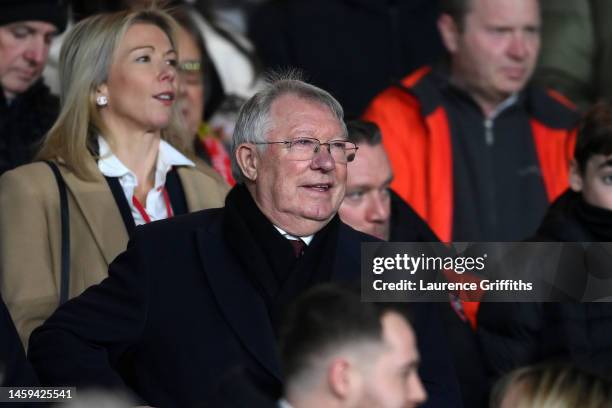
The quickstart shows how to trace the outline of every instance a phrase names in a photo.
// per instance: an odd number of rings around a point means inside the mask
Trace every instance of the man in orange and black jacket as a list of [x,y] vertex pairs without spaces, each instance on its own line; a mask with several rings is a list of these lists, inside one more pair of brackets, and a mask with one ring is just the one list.
[[514,2],[498,0],[443,1],[438,26],[450,57],[446,67],[424,67],[407,76],[398,84],[389,88],[373,100],[365,114],[365,119],[376,122],[382,130],[383,142],[393,166],[395,179],[391,187],[423,217],[442,241],[507,241],[520,240],[534,233],[549,204],[568,187],[568,164],[573,151],[577,113],[570,103],[560,95],[529,85],[539,50],[540,14],[537,0],[521,0]]

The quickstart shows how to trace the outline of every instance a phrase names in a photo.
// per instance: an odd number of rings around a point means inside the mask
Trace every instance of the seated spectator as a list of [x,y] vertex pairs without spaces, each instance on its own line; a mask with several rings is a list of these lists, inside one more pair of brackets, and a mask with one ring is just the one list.
[[210,74],[211,63],[207,59],[207,52],[200,32],[190,15],[184,8],[175,8],[172,12],[173,17],[177,20],[180,26],[178,33],[179,61],[179,84],[178,103],[185,120],[188,132],[187,144],[193,147],[198,158],[208,164],[205,168],[213,167],[223,178],[227,183],[233,186],[235,181],[231,173],[230,157],[225,147],[223,137],[204,120],[205,105],[204,101],[205,87],[205,77]]
[[[394,192],[390,189],[393,173],[382,143],[380,132],[375,123],[358,120],[347,121],[349,140],[358,145],[359,152],[354,161],[348,165],[347,192],[339,211],[341,218],[354,228],[387,241],[406,242],[438,242],[437,238],[422,219]],[[461,302],[453,302],[454,308],[442,303],[429,306],[422,305],[418,307],[431,309],[428,313],[442,331],[448,333],[441,345],[431,352],[441,355],[440,347],[446,347],[453,351],[448,353],[455,366],[465,406],[480,406],[473,400],[481,398],[482,370],[474,335],[467,322],[459,318],[453,309],[465,307]],[[422,353],[424,364],[420,370],[425,370],[433,364],[428,360],[430,353]],[[437,393],[429,390],[430,402],[436,401]],[[422,332],[418,326],[420,319],[416,319],[417,336]],[[430,375],[423,371],[420,376],[426,380]],[[424,342],[420,342],[422,347],[427,347]]]
[[52,38],[64,29],[67,17],[66,2],[58,0],[3,0],[0,5],[0,174],[18,166],[32,161],[46,132],[50,129],[58,114],[59,102],[57,98],[51,95],[41,78],[47,59]]
[[386,241],[411,242],[434,242],[438,240],[427,225],[390,187],[394,175],[389,161],[382,144],[381,134],[376,124],[370,122],[358,120],[347,121],[348,140],[358,145],[359,153],[348,166],[346,194],[339,211],[342,220],[359,231],[369,234]]
[[569,184],[570,188],[556,202],[552,204],[543,222],[538,231],[537,240],[542,241],[606,242],[612,242],[612,190],[609,186],[612,182],[612,104],[603,102],[594,106],[583,118],[580,125],[573,159],[570,166]]
[[391,186],[428,224],[442,241],[505,241],[520,240],[534,233],[549,204],[568,187],[568,167],[575,136],[574,130],[578,115],[563,98],[528,84],[534,69],[539,49],[539,33],[540,21],[538,0],[440,0],[442,13],[438,20],[438,27],[449,56],[448,66],[418,69],[375,98],[363,117],[378,124],[395,176]]
[[[482,303],[478,316],[478,334],[491,382],[517,367],[553,359],[563,359],[603,375],[612,374],[609,363],[612,359],[612,305],[607,301],[588,303],[567,302],[527,303]],[[610,180],[612,176],[612,105],[602,103],[594,106],[585,116],[580,123],[574,156],[570,170],[570,189],[552,204],[535,237],[534,241],[580,242],[607,242],[602,245],[590,244],[570,259],[578,265],[570,270],[576,275],[571,276],[572,288],[584,295],[577,296],[578,300],[595,300],[612,295],[609,248],[607,243],[612,241],[612,191]],[[595,262],[601,254],[605,263],[602,268]],[[569,262],[560,260],[563,265]]]
[[227,189],[224,183],[195,169],[194,163],[177,150],[180,142],[177,112],[173,107],[177,91],[176,50],[173,34],[174,20],[162,11],[151,9],[145,11],[100,15],[81,21],[67,34],[61,57],[62,96],[63,106],[58,119],[49,133],[38,157],[55,164],[60,175],[58,183],[46,163],[33,163],[5,173],[0,182],[0,288],[24,345],[31,331],[51,315],[60,302],[75,296],[107,276],[108,265],[126,246],[135,226],[195,210],[222,206]]
[[8,311],[3,301],[0,296],[0,387],[13,387],[34,386],[38,385],[38,381],[32,368],[26,358],[24,350]]
[[203,211],[145,225],[135,230],[127,250],[111,264],[108,278],[62,306],[31,336],[29,355],[44,385],[72,384],[82,389],[89,387],[131,390],[143,403],[160,407],[185,407],[204,403],[236,370],[243,370],[257,387],[272,401],[279,397],[282,380],[276,345],[279,316],[298,295],[315,284],[330,281],[354,281],[359,279],[359,251],[361,243],[375,239],[343,225],[336,213],[344,196],[347,164],[355,156],[355,146],[347,141],[342,108],[329,93],[290,76],[278,79],[248,101],[242,108],[234,137],[232,160],[233,176],[239,182],[228,194],[224,208]]
[[280,345],[281,362],[285,376],[285,399],[280,403],[280,408],[353,408],[362,407],[401,408],[416,407],[426,400],[427,396],[418,374],[419,358],[415,335],[407,319],[394,308],[362,302],[358,293],[335,286],[320,286],[301,296],[289,309],[281,332]]
[[585,371],[579,369],[570,365],[550,364],[542,364],[515,369],[499,381],[492,394],[490,408],[541,408],[545,407],[566,408],[600,408],[609,407],[612,403],[612,385],[609,381]]

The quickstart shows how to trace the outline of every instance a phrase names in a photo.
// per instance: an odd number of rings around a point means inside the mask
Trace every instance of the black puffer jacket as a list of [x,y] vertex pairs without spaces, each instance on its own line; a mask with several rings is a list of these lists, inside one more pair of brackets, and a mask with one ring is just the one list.
[[4,93],[0,89],[0,175],[9,170],[31,161],[40,147],[40,144],[46,133],[51,127],[57,117],[59,108],[59,99],[53,95],[41,80],[34,84],[24,93],[18,96],[8,105],[4,97]]
[[[612,303],[607,302],[573,303],[551,303],[481,303],[478,316],[478,337],[484,355],[489,377],[492,381],[515,367],[547,360],[562,360],[569,361],[591,371],[604,375],[612,375]],[[538,231],[535,241],[580,242],[612,242],[612,211],[591,206],[584,202],[581,195],[568,191],[553,203]],[[606,289],[606,282],[612,283],[612,244],[585,244],[582,266],[576,273],[589,274],[583,278],[585,290],[601,287],[612,296],[612,291]],[[597,284],[593,285],[592,279],[601,279]]]

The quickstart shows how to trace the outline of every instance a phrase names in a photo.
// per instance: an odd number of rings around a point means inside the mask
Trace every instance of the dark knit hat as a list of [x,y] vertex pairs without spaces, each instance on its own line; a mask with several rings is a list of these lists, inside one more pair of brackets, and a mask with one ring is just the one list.
[[68,0],[0,0],[0,25],[5,25],[21,21],[42,21],[50,23],[56,26],[59,32],[64,31],[67,21],[67,6]]

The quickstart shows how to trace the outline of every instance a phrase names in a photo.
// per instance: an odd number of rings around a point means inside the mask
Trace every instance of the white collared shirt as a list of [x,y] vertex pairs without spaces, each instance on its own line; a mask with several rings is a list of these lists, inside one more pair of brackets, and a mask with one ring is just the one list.
[[[151,221],[168,218],[168,213],[163,193],[167,174],[173,166],[195,166],[195,164],[162,139],[159,145],[159,150],[155,170],[155,179],[153,188],[147,193],[146,202],[142,204]],[[107,177],[114,177],[118,178],[121,186],[131,210],[134,221],[136,225],[141,225],[146,223],[143,217],[133,203],[134,190],[138,185],[138,181],[136,175],[130,170],[113,154],[107,141],[102,137],[98,135],[99,152],[100,158],[98,162],[98,167],[102,174]]]
[[298,237],[290,234],[285,231],[277,226],[273,224],[276,229],[280,232],[283,237],[289,240],[301,240],[308,246],[311,242],[315,234],[307,236],[303,237]]

